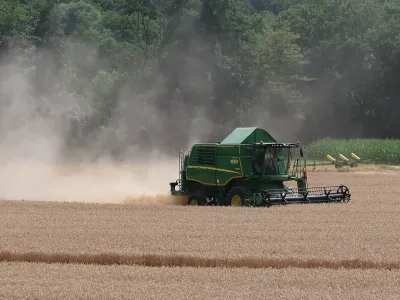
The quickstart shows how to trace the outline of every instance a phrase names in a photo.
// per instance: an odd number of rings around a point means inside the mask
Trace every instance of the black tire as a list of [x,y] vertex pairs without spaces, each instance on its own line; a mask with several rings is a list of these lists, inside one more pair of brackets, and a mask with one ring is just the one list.
[[196,206],[204,206],[205,202],[205,197],[198,193],[193,193],[193,194],[189,196],[188,200],[187,205]]
[[236,187],[232,187],[228,193],[227,197],[226,202],[228,206],[242,206],[244,205],[245,199],[249,199],[253,196],[253,192],[248,188],[243,186],[234,186]]

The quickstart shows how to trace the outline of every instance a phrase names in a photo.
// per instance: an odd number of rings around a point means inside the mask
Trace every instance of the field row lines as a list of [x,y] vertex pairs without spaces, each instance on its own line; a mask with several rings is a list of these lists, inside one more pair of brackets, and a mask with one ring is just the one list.
[[108,265],[134,265],[156,267],[193,267],[216,268],[274,268],[279,269],[290,268],[313,269],[321,268],[330,269],[375,269],[400,270],[400,262],[390,262],[384,261],[380,262],[357,259],[349,260],[335,260],[315,259],[303,260],[292,258],[283,259],[245,258],[212,258],[176,255],[165,255],[151,254],[135,255],[108,253],[96,254],[47,253],[35,252],[14,252],[4,250],[0,252],[0,261],[5,262],[25,262],[48,263],[73,264]]

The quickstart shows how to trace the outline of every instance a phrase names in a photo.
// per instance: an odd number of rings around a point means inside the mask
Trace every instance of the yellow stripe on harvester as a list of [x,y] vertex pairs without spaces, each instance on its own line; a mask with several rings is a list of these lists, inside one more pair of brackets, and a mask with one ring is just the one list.
[[201,183],[202,184],[209,186],[224,186],[229,182],[234,179],[239,179],[243,177],[241,176],[237,176],[229,178],[228,178],[226,182],[224,183],[208,183],[195,179],[187,177],[187,180],[189,180]]
[[186,168],[197,169],[201,169],[217,171],[231,173],[238,174],[242,174],[242,172],[239,172],[231,170],[216,168],[211,167],[195,166],[189,166]]

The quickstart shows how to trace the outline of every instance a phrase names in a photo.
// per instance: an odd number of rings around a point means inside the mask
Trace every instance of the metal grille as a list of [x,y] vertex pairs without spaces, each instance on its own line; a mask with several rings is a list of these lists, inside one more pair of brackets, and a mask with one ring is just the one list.
[[214,166],[216,161],[216,148],[214,147],[197,147],[192,150],[191,155],[191,161],[194,162],[198,163],[200,165]]

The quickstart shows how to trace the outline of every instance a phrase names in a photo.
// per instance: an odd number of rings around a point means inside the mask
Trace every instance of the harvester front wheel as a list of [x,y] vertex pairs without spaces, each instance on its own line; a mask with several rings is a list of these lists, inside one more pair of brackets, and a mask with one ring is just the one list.
[[188,199],[187,205],[196,206],[203,206],[205,202],[205,199],[201,194],[197,193],[193,193],[195,194],[190,195]]
[[230,206],[243,206],[245,202],[245,199],[250,199],[253,195],[252,191],[249,189],[243,186],[236,186],[232,188],[231,188],[227,196],[227,205]]

